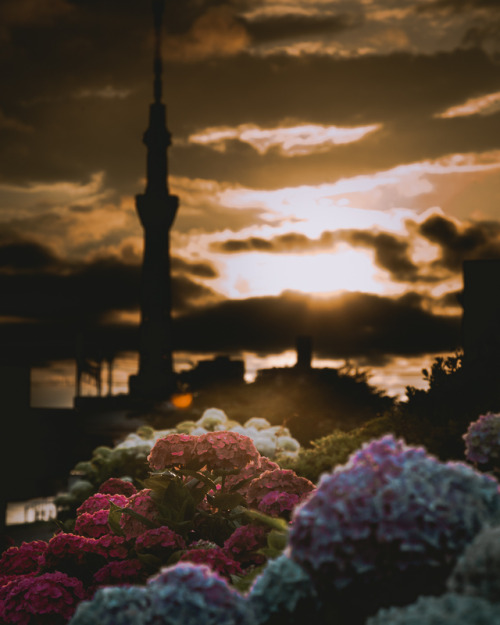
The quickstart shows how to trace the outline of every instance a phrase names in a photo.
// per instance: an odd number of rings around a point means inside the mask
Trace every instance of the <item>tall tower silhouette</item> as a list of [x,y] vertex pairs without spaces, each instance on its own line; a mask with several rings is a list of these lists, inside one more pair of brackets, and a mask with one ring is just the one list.
[[167,149],[171,143],[171,137],[166,124],[166,107],[162,100],[161,31],[165,0],[152,0],[155,35],[154,68],[154,100],[149,109],[149,125],[144,134],[143,141],[147,149],[147,179],[145,192],[136,196],[136,207],[144,232],[144,250],[142,272],[140,341],[139,350],[139,370],[136,376],[130,376],[130,394],[147,399],[166,399],[175,388],[172,357],[172,335],[169,232],[178,209],[178,197],[169,193],[168,182]]

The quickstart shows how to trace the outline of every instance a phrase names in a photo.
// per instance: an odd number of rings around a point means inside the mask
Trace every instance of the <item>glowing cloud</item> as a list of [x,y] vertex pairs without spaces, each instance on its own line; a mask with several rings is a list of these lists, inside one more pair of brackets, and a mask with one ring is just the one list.
[[439,114],[435,115],[435,117],[442,118],[449,118],[462,117],[476,115],[491,115],[500,111],[500,91],[475,98],[470,98],[463,104],[451,107]]
[[281,155],[290,157],[328,151],[332,146],[356,142],[362,139],[369,134],[381,128],[380,124],[352,127],[327,126],[315,124],[303,124],[295,126],[264,129],[252,124],[243,124],[236,127],[211,127],[189,137],[189,142],[210,146],[219,151],[225,151],[228,141],[235,140],[251,145],[260,154],[264,154],[273,148],[277,148]]

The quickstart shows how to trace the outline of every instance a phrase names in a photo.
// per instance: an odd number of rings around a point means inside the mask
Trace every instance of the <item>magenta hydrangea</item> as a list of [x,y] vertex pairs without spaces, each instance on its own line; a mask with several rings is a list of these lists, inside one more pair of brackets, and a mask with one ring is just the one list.
[[249,524],[238,527],[224,543],[224,551],[230,555],[233,559],[245,564],[262,564],[265,560],[264,556],[254,553],[259,549],[267,546],[267,532],[269,531],[262,526]]
[[265,456],[261,456],[258,460],[249,463],[235,475],[230,475],[226,478],[225,485],[226,490],[237,491],[242,495],[246,497],[248,491],[249,485],[253,479],[261,475],[263,472],[275,470],[280,468],[278,464],[270,460]]
[[19,577],[8,584],[0,588],[0,622],[6,625],[31,625],[41,623],[48,625],[62,625],[70,619],[74,612],[78,603],[87,598],[82,582],[63,573],[56,572],[54,573],[47,573],[37,576],[28,575]]
[[20,547],[14,546],[7,549],[0,558],[0,571],[2,575],[20,575],[37,571],[43,559],[43,555],[47,549],[48,543],[44,541],[38,540],[27,543],[23,542]]
[[[151,522],[156,523],[158,520],[159,513],[155,504],[150,495],[151,489],[144,489],[129,498],[129,502],[126,508],[130,509],[144,517]],[[150,527],[142,521],[126,513],[123,513],[120,520],[120,524],[126,538],[128,539],[135,538],[143,534]]]
[[222,548],[216,546],[211,548],[201,548],[189,549],[183,553],[179,561],[207,565],[215,572],[223,577],[230,579],[232,575],[242,575],[242,570],[240,564],[229,556]]
[[103,493],[96,493],[83,502],[76,512],[76,515],[79,516],[84,513],[92,514],[93,513],[102,510],[109,510],[111,503],[124,508],[128,503],[128,497],[120,494],[111,495]]
[[186,548],[186,544],[183,538],[178,533],[165,526],[159,528],[146,530],[136,539],[135,546],[136,551],[140,553],[147,552],[171,552]]
[[108,524],[109,510],[98,510],[92,513],[83,512],[76,518],[74,532],[80,535],[93,538],[97,538],[111,532],[111,530]]
[[210,471],[221,472],[232,471],[238,469],[242,469],[251,462],[258,462],[261,457],[252,440],[248,437],[235,432],[227,431],[218,431],[200,435],[197,438],[195,449],[195,453],[201,467],[207,466]]
[[119,561],[110,562],[105,565],[96,572],[93,577],[95,584],[100,586],[105,585],[137,584],[145,581],[147,574],[143,565],[138,558]]
[[272,492],[285,493],[291,495],[297,495],[296,503],[303,500],[310,493],[315,490],[315,485],[307,479],[296,475],[294,471],[286,469],[275,469],[262,473],[249,484],[247,491],[247,502],[250,507],[258,508],[259,504],[264,497]]
[[299,495],[294,493],[289,493],[277,491],[271,491],[265,495],[259,502],[257,507],[259,511],[274,517],[283,516],[289,516],[289,513],[297,506],[301,499]]
[[137,490],[131,482],[117,478],[109,478],[102,483],[97,492],[104,494],[117,495],[119,494],[124,496],[129,497],[136,494]]
[[470,424],[466,433],[463,437],[465,441],[466,449],[465,455],[468,461],[480,465],[496,465],[500,464],[500,414],[488,413],[479,417],[480,418]]
[[93,538],[86,537],[68,533],[59,533],[51,538],[44,554],[43,566],[48,569],[53,570],[61,570],[62,567],[83,565],[88,559],[89,554],[97,554],[99,541]]
[[[348,463],[321,477],[318,488],[309,499],[294,511],[289,539],[292,558],[307,570],[319,588],[327,593],[355,587],[387,589],[391,601],[401,600],[398,594],[404,586],[411,595],[410,600],[428,591],[426,584],[433,584],[432,591],[444,585],[447,575],[463,549],[486,524],[494,522],[500,518],[500,496],[496,480],[460,463],[441,463],[422,448],[409,447],[389,435],[368,444],[351,456]],[[411,579],[413,584],[404,583]]]
[[152,469],[159,471],[169,467],[184,467],[188,465],[193,465],[196,459],[195,448],[197,441],[197,437],[184,434],[171,434],[158,440],[153,447],[147,459]]

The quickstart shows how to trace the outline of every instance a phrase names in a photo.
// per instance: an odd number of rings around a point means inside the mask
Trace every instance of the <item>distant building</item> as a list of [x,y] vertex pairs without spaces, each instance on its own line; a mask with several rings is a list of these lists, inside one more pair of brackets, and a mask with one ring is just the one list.
[[463,267],[464,290],[462,299],[463,313],[462,336],[465,362],[490,369],[500,369],[500,260],[491,260],[475,260],[465,261]]
[[191,370],[180,373],[179,377],[181,381],[188,384],[191,390],[195,390],[216,384],[244,384],[245,367],[243,360],[233,360],[227,356],[218,356],[212,359],[199,361]]

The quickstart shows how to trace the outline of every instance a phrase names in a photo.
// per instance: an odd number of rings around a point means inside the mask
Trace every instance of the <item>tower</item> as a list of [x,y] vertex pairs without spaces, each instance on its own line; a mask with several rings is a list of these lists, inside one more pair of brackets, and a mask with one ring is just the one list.
[[154,68],[154,100],[149,109],[149,125],[144,134],[143,141],[147,149],[147,179],[145,192],[136,196],[136,207],[141,224],[144,230],[144,249],[141,284],[141,315],[139,349],[139,372],[129,380],[130,394],[147,399],[166,399],[175,388],[172,358],[172,335],[169,233],[178,208],[178,197],[169,193],[168,184],[167,149],[171,143],[171,137],[166,124],[166,107],[162,100],[161,29],[165,0],[152,0],[155,35]]

